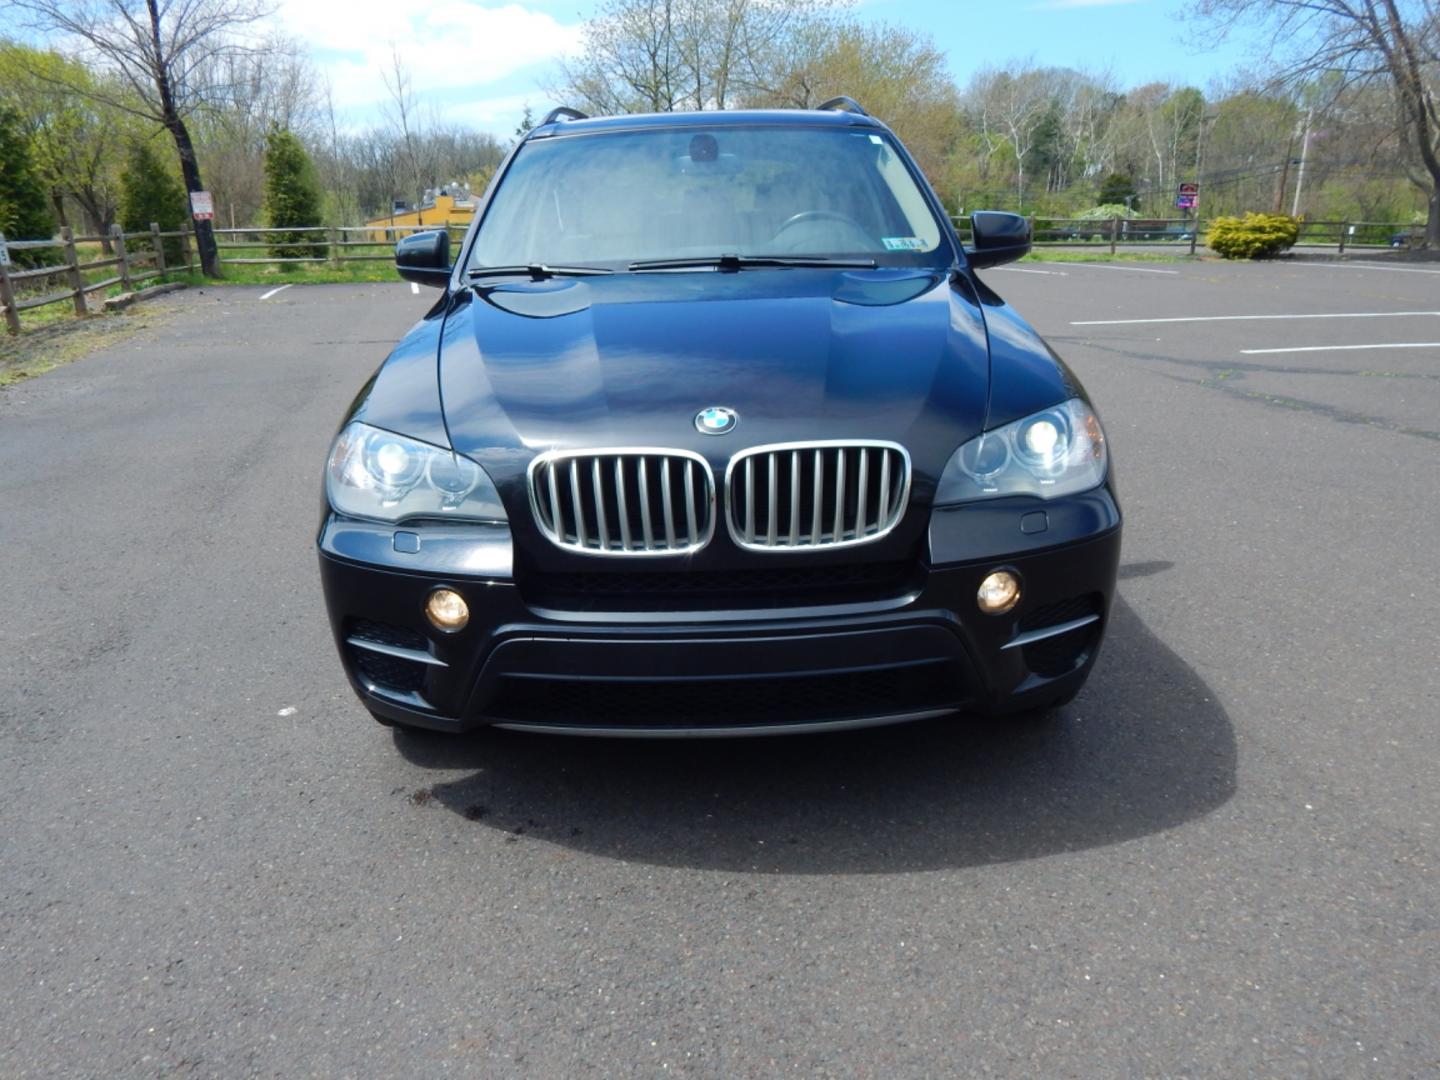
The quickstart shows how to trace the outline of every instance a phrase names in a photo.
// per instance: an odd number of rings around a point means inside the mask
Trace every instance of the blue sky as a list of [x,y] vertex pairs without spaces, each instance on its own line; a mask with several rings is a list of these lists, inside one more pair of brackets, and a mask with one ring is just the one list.
[[[446,119],[509,136],[527,102],[539,113],[556,103],[543,87],[553,80],[555,58],[576,47],[582,22],[595,8],[594,0],[436,0],[405,7],[390,0],[283,0],[278,16],[292,34],[307,42],[332,83],[342,122],[359,126],[375,120],[386,93],[379,74],[394,45],[411,70],[417,97]],[[1202,52],[1184,43],[1188,27],[1176,15],[1191,5],[1174,0],[861,0],[854,12],[861,19],[896,23],[926,31],[947,54],[950,70],[962,86],[976,69],[1014,59],[1112,72],[1123,87],[1161,80],[1189,82],[1202,87],[1233,69],[1245,57],[1237,46]]]

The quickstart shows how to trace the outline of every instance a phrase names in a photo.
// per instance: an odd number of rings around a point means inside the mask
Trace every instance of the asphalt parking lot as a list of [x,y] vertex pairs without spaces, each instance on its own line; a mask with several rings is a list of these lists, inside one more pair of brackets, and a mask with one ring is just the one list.
[[575,741],[494,732],[463,740],[395,736],[373,723],[345,687],[324,620],[312,547],[323,453],[351,394],[428,301],[402,284],[190,291],[141,335],[0,394],[0,1076],[251,1075],[1419,1076],[1440,1073],[1440,890],[1435,879],[1440,800],[1440,267],[1339,264],[1126,266],[1028,263],[986,274],[1077,370],[1103,411],[1128,520],[1117,614],[1094,678],[1058,719],[1040,726],[948,720],[827,737],[692,745]]

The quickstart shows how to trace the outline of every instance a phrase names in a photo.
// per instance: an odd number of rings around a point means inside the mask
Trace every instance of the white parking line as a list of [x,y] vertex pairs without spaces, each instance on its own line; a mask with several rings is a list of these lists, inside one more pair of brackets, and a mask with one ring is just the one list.
[[295,283],[290,283],[273,289],[263,294],[258,298],[261,302],[269,299],[279,293],[291,287]]
[[1440,342],[1430,342],[1426,343],[1386,343],[1312,346],[1258,349],[1243,349],[1239,351],[1245,355],[1334,351],[1355,351],[1389,349],[1440,348]]
[[1440,269],[1430,269],[1388,266],[1366,263],[1295,263],[1290,265],[1316,268],[1353,270],[1374,270],[1378,271],[1412,273],[1436,275],[1440,273]]
[[1395,312],[1274,314],[1252,315],[1198,316],[1139,319],[1097,320],[1071,321],[1071,326],[1126,325],[1230,321],[1367,318],[1413,317],[1422,316],[1440,316],[1440,311],[1401,311]]
[[420,291],[418,284],[412,281],[410,284],[412,294],[418,295]]
[[1071,263],[1066,265],[1114,271],[1129,272],[1142,272],[1155,274],[1178,275],[1180,271],[1158,269],[1116,264]]
[[1063,271],[1057,271],[1012,267],[1001,267],[996,269],[1006,272],[1014,272],[1055,276],[1069,276]]

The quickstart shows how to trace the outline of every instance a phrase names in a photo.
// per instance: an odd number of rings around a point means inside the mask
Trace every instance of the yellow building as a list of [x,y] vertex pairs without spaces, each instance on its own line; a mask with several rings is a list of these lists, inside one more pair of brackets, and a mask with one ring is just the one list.
[[419,208],[397,208],[392,214],[366,221],[367,228],[371,229],[370,238],[377,242],[393,242],[417,228],[447,225],[466,227],[472,221],[477,205],[477,199],[466,186],[452,185],[433,192],[428,191]]

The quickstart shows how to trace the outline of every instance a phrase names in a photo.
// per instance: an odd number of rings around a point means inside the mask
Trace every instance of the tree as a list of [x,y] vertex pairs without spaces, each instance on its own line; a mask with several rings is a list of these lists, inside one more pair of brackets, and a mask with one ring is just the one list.
[[[299,230],[320,227],[323,221],[321,193],[314,166],[299,139],[288,130],[275,126],[268,135],[264,159],[266,215],[271,229]],[[271,235],[270,252],[276,258],[324,257],[326,246],[304,232],[295,231]]]
[[89,84],[98,80],[84,66],[58,53],[32,49],[14,44],[0,44],[0,102],[7,103],[22,115],[34,150],[35,165],[49,193],[55,214],[61,225],[70,225],[67,200],[77,205],[90,224],[78,231],[106,233],[115,220],[119,193],[119,178],[126,140],[136,123],[127,114],[89,98],[68,92],[59,85],[62,79]]
[[778,92],[792,70],[796,51],[806,52],[807,38],[835,4],[812,0],[605,0],[584,27],[580,55],[561,63],[561,83],[556,95],[592,113],[612,114],[732,108],[743,96]]
[[1281,70],[1273,82],[1280,84],[1338,74],[1346,84],[1362,86],[1382,82],[1392,94],[1395,127],[1408,176],[1427,198],[1426,247],[1440,249],[1440,86],[1440,0],[1200,0],[1197,15],[1223,35],[1239,24],[1250,23],[1267,35],[1267,51]]
[[[182,230],[188,216],[185,192],[179,182],[166,167],[150,140],[137,139],[130,144],[121,176],[120,225],[125,232],[144,232],[154,223],[167,233]],[[179,263],[181,250],[178,239],[165,240],[166,259]],[[141,241],[139,246],[147,246],[149,241]]]
[[1060,191],[1068,182],[1068,155],[1064,136],[1062,112],[1058,101],[1052,99],[1049,106],[1041,116],[1033,132],[1031,144],[1024,163],[1032,175],[1044,178],[1046,192]]
[[1098,201],[1100,205],[1128,205],[1128,201],[1137,194],[1133,177],[1127,174],[1111,173],[1102,182],[1099,190]]
[[535,121],[532,107],[527,102],[523,108],[522,117],[513,134],[515,144],[524,139],[535,126]]
[[967,95],[969,108],[976,117],[988,154],[993,155],[1002,149],[1012,156],[1016,166],[1015,181],[1016,209],[1023,208],[1026,190],[1027,162],[1031,156],[1038,130],[1049,113],[1053,98],[1052,69],[1036,68],[1027,63],[1022,65],[1011,64],[1008,69],[985,69],[972,78]]
[[[240,32],[269,13],[260,0],[0,0],[4,10],[19,12],[30,30],[73,43],[81,58],[96,69],[112,72],[125,93],[120,95],[107,85],[84,85],[61,74],[56,81],[77,94],[102,100],[161,126],[171,135],[187,191],[205,190],[188,122],[203,107],[222,104],[225,88],[195,78],[199,70],[228,56],[258,51],[259,47],[242,40]],[[219,277],[218,254],[210,221],[196,221],[196,235],[203,272],[208,276]]]
[[396,148],[402,162],[408,189],[408,200],[414,207],[420,207],[424,200],[423,166],[419,144],[421,137],[419,108],[413,92],[410,72],[398,49],[392,45],[390,70],[381,72],[382,80],[390,99],[385,109],[396,139]]
[[789,69],[774,89],[749,91],[734,102],[746,106],[812,108],[837,95],[850,95],[872,114],[890,124],[930,178],[937,181],[960,133],[961,121],[957,92],[945,66],[945,55],[927,35],[903,27],[828,19],[809,23],[805,32],[793,41],[784,63]]
[[[55,223],[50,211],[44,186],[35,167],[30,141],[25,133],[20,113],[7,106],[0,106],[0,230],[9,240],[28,239],[49,239],[54,235]],[[22,262],[33,262],[28,253],[16,252],[28,256]]]
[[190,129],[214,202],[217,218],[244,225],[259,223],[264,203],[264,157],[268,133],[276,125],[291,131],[308,144],[319,139],[323,121],[317,74],[301,46],[286,38],[270,36],[259,51],[220,57],[197,72],[197,77],[214,90],[205,96],[223,102],[223,107],[202,109],[191,120]]

